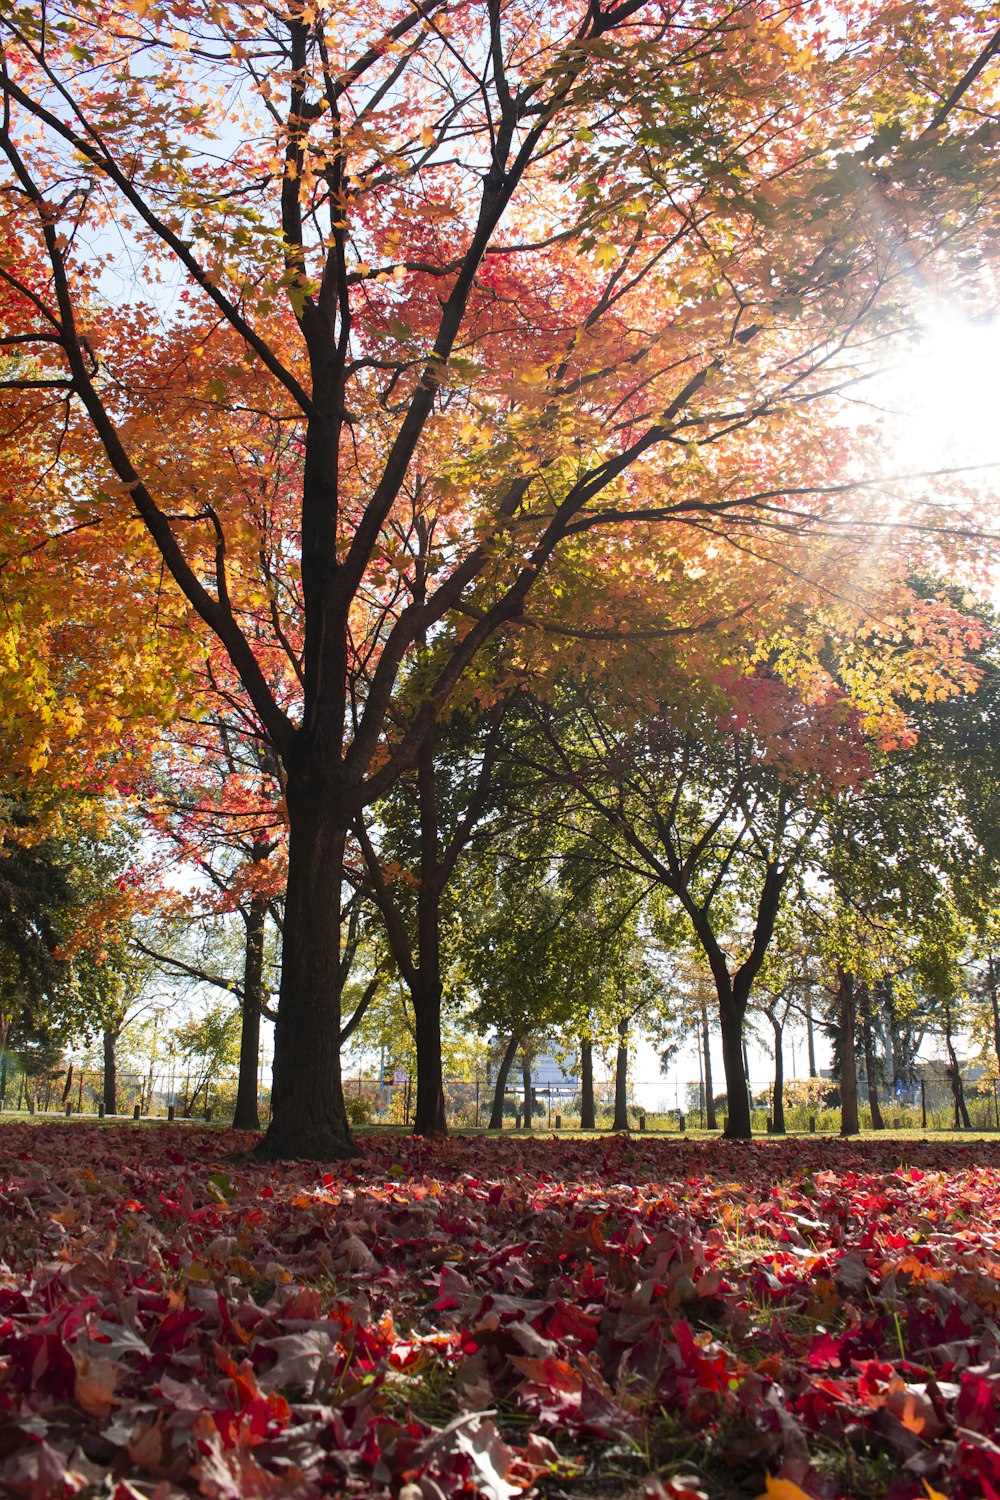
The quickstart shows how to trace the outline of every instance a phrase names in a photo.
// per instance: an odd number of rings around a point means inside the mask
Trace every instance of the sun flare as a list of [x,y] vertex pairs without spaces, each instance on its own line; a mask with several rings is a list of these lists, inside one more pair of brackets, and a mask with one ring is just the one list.
[[1000,315],[969,320],[940,312],[926,318],[908,356],[883,378],[887,402],[897,434],[895,442],[899,456],[911,471],[1000,465]]

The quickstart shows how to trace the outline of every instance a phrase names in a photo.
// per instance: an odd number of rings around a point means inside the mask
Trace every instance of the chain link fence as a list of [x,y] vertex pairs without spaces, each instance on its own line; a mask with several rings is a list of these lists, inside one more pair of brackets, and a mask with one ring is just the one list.
[[[178,1076],[175,1070],[155,1069],[117,1072],[116,1117],[227,1121],[232,1116],[236,1093],[236,1077],[216,1079]],[[105,1106],[103,1071],[85,1067],[34,1079],[18,1073],[0,1075],[0,1112],[100,1117],[113,1112]],[[697,1083],[661,1078],[631,1081],[628,1126],[636,1131],[682,1133],[708,1127],[708,1113],[703,1088]],[[387,1078],[365,1068],[344,1071],[343,1084],[348,1115],[354,1125],[409,1127],[412,1122],[415,1099],[415,1079],[399,1069]],[[931,1072],[905,1091],[890,1092],[880,1100],[883,1124],[889,1130],[952,1130],[964,1124],[949,1077]],[[523,1088],[512,1081],[503,1101],[503,1129],[545,1131],[580,1128],[581,1095],[565,1085],[534,1088],[531,1117],[525,1117]],[[838,1133],[840,1128],[839,1094],[833,1080],[810,1080],[808,1085],[789,1083],[784,1109],[786,1129],[794,1133]],[[467,1076],[448,1076],[444,1081],[447,1118],[451,1128],[486,1128],[493,1108],[493,1083],[485,1069]],[[995,1078],[972,1076],[977,1070],[970,1068],[962,1084],[970,1129],[981,1131],[1000,1130],[1000,1086]],[[751,1115],[754,1133],[767,1134],[773,1126],[773,1096],[770,1082],[750,1081]],[[614,1116],[613,1083],[595,1081],[596,1129],[611,1129]],[[872,1128],[872,1113],[862,1080],[858,1094],[861,1129]],[[715,1127],[723,1130],[727,1111],[725,1095],[716,1094]],[[258,1089],[258,1106],[262,1122],[269,1118],[269,1090]]]

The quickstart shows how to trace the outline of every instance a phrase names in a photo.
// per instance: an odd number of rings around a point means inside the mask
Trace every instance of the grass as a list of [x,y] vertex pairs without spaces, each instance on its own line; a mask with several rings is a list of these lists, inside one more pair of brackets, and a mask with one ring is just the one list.
[[[28,1112],[6,1109],[0,1112],[0,1127],[6,1121],[49,1126],[55,1123],[76,1124],[114,1128],[129,1126],[147,1129],[169,1124],[224,1133],[231,1128],[228,1118],[213,1119],[210,1123],[199,1117],[177,1117],[170,1123],[165,1115],[144,1115],[137,1121],[129,1114],[102,1117],[86,1112],[65,1116],[62,1110]],[[959,1143],[996,1140],[1000,1132],[994,1127],[975,1127],[968,1131],[930,1125],[925,1129],[920,1126],[888,1127],[880,1132],[866,1127],[847,1141],[952,1141]],[[530,1132],[508,1126],[501,1131],[490,1131],[484,1126],[452,1125],[449,1133],[458,1138],[503,1137],[528,1141],[535,1139],[585,1140],[606,1139],[613,1134],[609,1123],[590,1132],[568,1123],[558,1130],[537,1123]],[[644,1133],[631,1126],[627,1135],[638,1142],[647,1139],[726,1143],[722,1133],[691,1126],[682,1133],[673,1128],[648,1127]],[[764,1131],[754,1131],[754,1143],[780,1148],[782,1142],[814,1139],[843,1140],[836,1125],[813,1132],[803,1128],[789,1129],[784,1136],[767,1135]],[[371,1123],[353,1126],[354,1135],[360,1139],[411,1135],[412,1127],[401,1124]]]

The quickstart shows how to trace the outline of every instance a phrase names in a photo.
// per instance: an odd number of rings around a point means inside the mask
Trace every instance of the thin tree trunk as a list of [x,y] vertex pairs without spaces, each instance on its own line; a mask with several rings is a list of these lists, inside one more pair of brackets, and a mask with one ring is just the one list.
[[447,1134],[446,1106],[444,1094],[441,1037],[441,1007],[443,995],[440,910],[441,880],[435,751],[436,737],[433,731],[425,737],[420,748],[417,763],[417,788],[420,830],[420,879],[417,897],[417,918],[419,961],[415,984],[411,990],[414,1008],[417,1063],[417,1090],[413,1131],[415,1135],[434,1136]]
[[523,1038],[521,1034],[515,1032],[510,1038],[500,1063],[494,1090],[492,1108],[488,1129],[493,1130],[502,1130],[504,1114],[503,1110],[509,1072]]
[[757,905],[753,944],[749,955],[734,973],[730,972],[728,955],[715,934],[705,908],[699,908],[686,888],[676,890],[690,918],[711,970],[717,994],[727,1095],[727,1120],[725,1134],[729,1139],[750,1139],[752,1135],[748,1072],[745,1060],[743,1028],[751,988],[763,962],[773,933],[783,889],[788,877],[789,867],[771,863],[767,866]]
[[809,1078],[819,1077],[816,1060],[813,1016],[812,1011],[812,994],[811,985],[807,985],[805,995],[805,1010],[807,1037],[808,1060]]
[[856,1068],[855,1061],[855,987],[853,974],[839,969],[838,978],[838,995],[841,1036],[840,1081],[841,1103],[841,1136],[857,1135],[860,1129],[858,1111]]
[[592,1131],[596,1129],[596,1112],[594,1090],[593,1059],[593,1042],[585,1037],[581,1042],[581,1111],[580,1126],[581,1130]]
[[255,1131],[260,1129],[258,1101],[258,1065],[261,1005],[263,997],[263,966],[267,903],[266,896],[254,894],[244,914],[246,931],[245,938],[244,973],[238,1086],[233,1121],[233,1129]]
[[701,1037],[704,1060],[704,1072],[706,1095],[706,1129],[713,1130],[717,1129],[717,1119],[715,1105],[711,1061],[710,1038],[708,1010],[706,995],[701,993]]
[[774,1043],[774,1078],[772,1108],[772,1134],[784,1135],[786,1131],[783,1097],[784,1071],[783,1054],[783,1024],[778,1022],[775,1016],[771,1015]]
[[944,1008],[945,1014],[945,1040],[949,1058],[948,1076],[954,1102],[954,1129],[971,1129],[971,1122],[964,1094],[964,1086],[961,1074],[959,1061],[954,1047],[952,1031],[952,1015],[950,1003],[946,999]]
[[885,1051],[886,1061],[885,1079],[888,1090],[894,1092],[899,1073],[896,1053],[893,1020],[893,992],[891,979],[883,979],[878,986],[878,1001],[876,1034],[880,1037]]
[[996,956],[990,952],[987,961],[987,974],[991,1003],[993,1022],[993,1034],[995,1054],[998,1072],[1000,1078],[1000,977]]
[[858,1001],[862,1027],[862,1034],[869,1103],[873,1130],[885,1129],[878,1093],[877,1069],[871,1012],[871,999],[868,983],[858,986]]
[[629,1127],[627,1106],[628,1088],[628,1021],[623,1019],[618,1026],[619,1040],[616,1057],[614,1104],[614,1116],[611,1129],[615,1131],[627,1131]]
[[530,1050],[525,1046],[522,1052],[522,1079],[524,1095],[524,1109],[523,1128],[528,1131],[532,1130],[532,1083]]
[[105,1115],[115,1116],[118,1112],[117,1083],[117,1034],[108,1028],[103,1031],[103,1089],[102,1093]]
[[347,818],[338,826],[329,813],[334,790],[325,786],[310,787],[304,778],[290,778],[287,793],[290,832],[281,983],[276,1027],[271,1122],[255,1153],[262,1160],[294,1159],[333,1160],[357,1156],[343,1097],[339,1052],[340,1008],[340,901]]

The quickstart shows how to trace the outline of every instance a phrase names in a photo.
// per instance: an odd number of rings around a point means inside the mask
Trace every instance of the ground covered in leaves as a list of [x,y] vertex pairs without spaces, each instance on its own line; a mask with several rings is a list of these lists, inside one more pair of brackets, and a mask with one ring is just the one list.
[[1000,1496],[1000,1144],[770,1142],[748,1145],[670,1141],[368,1138],[363,1161],[334,1168],[250,1166],[236,1156],[250,1141],[205,1130],[2,1124],[0,1136],[0,1493],[36,1500],[66,1497],[383,1497],[417,1500],[645,1496],[648,1500],[772,1496],[774,1500]]

